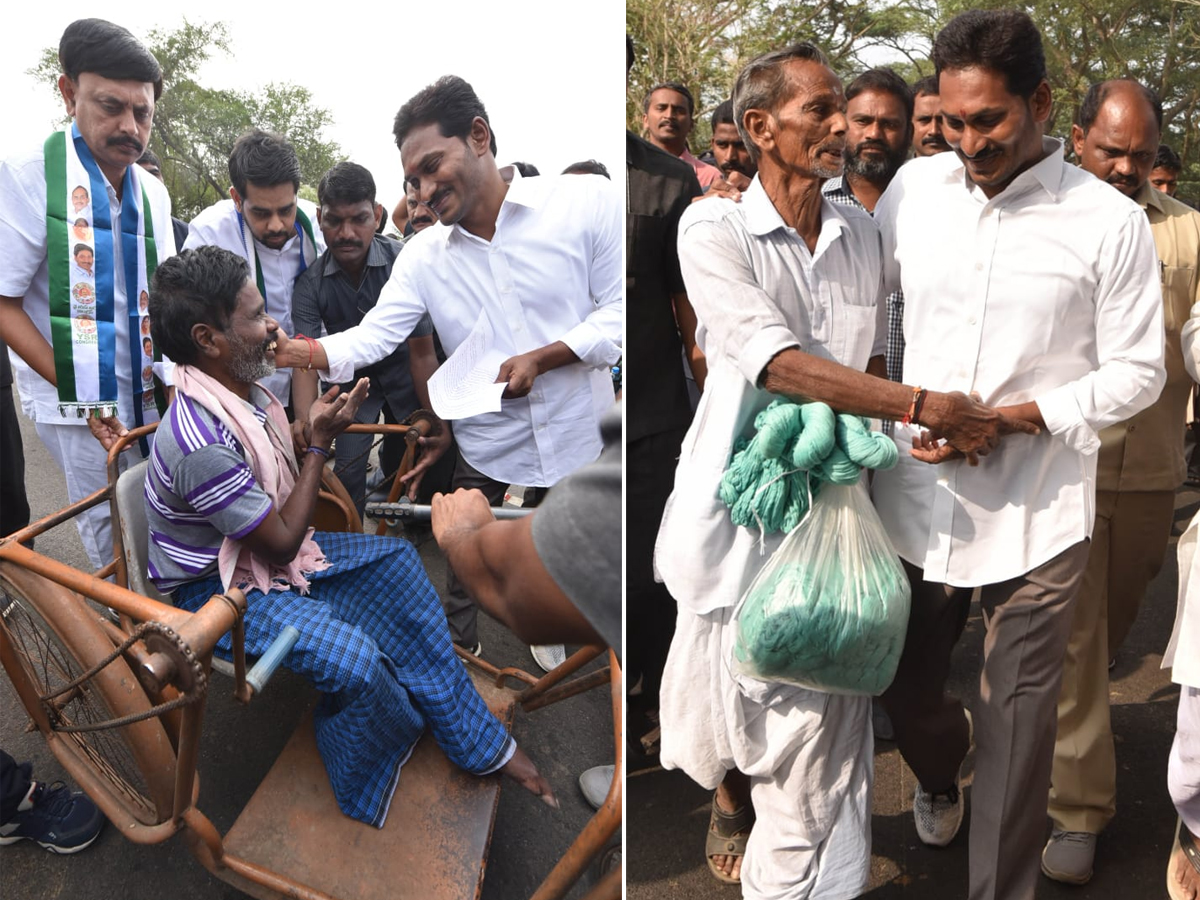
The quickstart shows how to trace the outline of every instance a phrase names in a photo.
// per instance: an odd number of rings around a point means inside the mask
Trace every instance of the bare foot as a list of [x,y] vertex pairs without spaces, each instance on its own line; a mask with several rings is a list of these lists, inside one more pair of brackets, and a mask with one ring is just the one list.
[[558,810],[560,804],[555,797],[548,781],[541,775],[532,761],[521,748],[517,747],[513,755],[507,763],[500,768],[502,772],[512,778],[528,790],[536,795],[545,803]]

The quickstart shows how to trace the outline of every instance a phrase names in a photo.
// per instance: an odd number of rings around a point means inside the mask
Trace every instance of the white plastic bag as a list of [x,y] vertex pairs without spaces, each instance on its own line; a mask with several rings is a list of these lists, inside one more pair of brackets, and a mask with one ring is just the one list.
[[846,485],[823,484],[807,517],[787,535],[739,601],[732,618],[736,631],[732,663],[736,672],[769,682],[785,682],[835,694],[879,695],[889,686],[895,674],[905,638],[912,593],[905,571],[862,484]]

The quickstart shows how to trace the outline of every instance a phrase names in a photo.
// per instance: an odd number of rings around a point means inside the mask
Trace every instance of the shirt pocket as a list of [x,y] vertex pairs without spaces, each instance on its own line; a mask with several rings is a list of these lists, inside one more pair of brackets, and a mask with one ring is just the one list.
[[1177,333],[1188,318],[1196,275],[1195,266],[1169,266],[1160,264],[1161,285],[1164,302],[1164,314],[1165,328],[1167,332]]
[[[874,344],[877,319],[877,306],[873,303],[866,306],[842,304],[842,335],[835,335],[832,348],[841,363],[854,369],[865,370]],[[841,347],[841,353],[835,348]]]

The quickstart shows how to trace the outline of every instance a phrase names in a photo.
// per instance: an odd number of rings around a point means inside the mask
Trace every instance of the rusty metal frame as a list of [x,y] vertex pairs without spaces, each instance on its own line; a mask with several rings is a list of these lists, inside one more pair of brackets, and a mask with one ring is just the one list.
[[[128,573],[115,496],[120,452],[139,438],[155,431],[156,424],[131,430],[110,450],[108,461],[109,486],[0,540],[0,560],[118,612],[120,627],[97,616],[97,630],[115,644],[136,622],[157,621],[174,629],[209,670],[214,645],[226,632],[234,631],[235,696],[245,703],[252,693],[246,685],[242,625],[246,602],[240,590],[214,596],[197,613],[188,613],[128,590]],[[337,899],[225,851],[221,834],[195,805],[199,791],[197,766],[206,699],[161,716],[175,756],[170,818],[154,826],[134,821],[95,772],[66,747],[42,708],[36,689],[23,674],[11,679],[34,724],[64,767],[130,841],[141,844],[162,843],[181,830],[193,854],[209,870],[238,887],[259,886],[278,895],[311,900]],[[621,671],[614,652],[608,650],[609,664],[584,676],[570,678],[606,651],[602,646],[587,646],[575,652],[565,663],[539,679],[514,666],[500,669],[465,653],[463,659],[488,675],[502,689],[509,678],[524,686],[516,694],[521,707],[530,712],[608,682],[613,706],[615,775],[607,798],[535,892],[531,900],[558,900],[566,894],[618,829],[622,819],[623,725]],[[91,575],[34,551],[21,544],[106,501],[112,504],[114,559]],[[419,437],[429,432],[428,420],[408,425],[351,425],[348,431],[405,434],[407,446],[388,499],[394,503],[404,488],[399,479],[412,466]],[[155,693],[171,696],[172,686],[161,683],[147,662],[154,655],[135,645],[126,655],[153,703]],[[24,671],[5,629],[0,629],[0,661],[10,674]],[[589,896],[614,896],[621,880],[610,872]],[[386,523],[380,523],[379,534],[386,533]]]

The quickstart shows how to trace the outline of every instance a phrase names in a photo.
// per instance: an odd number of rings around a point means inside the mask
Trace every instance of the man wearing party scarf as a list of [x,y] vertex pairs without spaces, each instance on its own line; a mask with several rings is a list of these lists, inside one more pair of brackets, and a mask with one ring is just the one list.
[[[254,129],[239,137],[229,158],[230,197],[202,211],[192,222],[183,250],[211,244],[238,254],[246,260],[270,315],[288,335],[292,334],[292,297],[295,280],[325,249],[324,237],[316,226],[316,207],[297,196],[302,173],[294,147],[281,135]],[[264,379],[264,386],[287,405],[290,397],[290,370],[283,369]]]
[[[57,82],[72,124],[0,166],[0,335],[11,348],[24,413],[35,422],[38,434],[65,473],[69,500],[75,502],[107,484],[106,450],[126,428],[157,421],[163,397],[151,374],[152,357],[143,354],[142,318],[136,298],[146,289],[158,263],[175,253],[170,216],[170,200],[164,187],[134,164],[149,140],[155,104],[163,89],[160,64],[126,29],[99,19],[81,19],[68,26],[60,40],[59,57],[63,72]],[[102,504],[75,518],[86,551],[96,567],[112,557],[108,504]],[[142,442],[122,453],[122,467],[136,462],[148,449]]]
[[[158,269],[149,300],[154,340],[174,362],[175,395],[156,437],[146,487],[150,577],[182,609],[197,610],[211,595],[237,585],[247,593],[246,655],[261,655],[286,624],[299,629],[300,637],[283,664],[312,680],[325,696],[313,716],[316,740],[341,810],[351,817],[382,828],[404,763],[426,727],[451,761],[474,774],[504,771],[551,805],[557,805],[547,783],[484,703],[455,655],[440,602],[412,545],[399,539],[358,534],[313,533],[309,525],[331,441],[350,424],[367,393],[369,379],[360,379],[351,392],[339,396],[336,386],[316,400],[308,414],[311,442],[298,465],[282,404],[258,383],[272,373],[279,325],[268,313],[244,258],[219,248],[205,247],[182,253]],[[229,655],[230,635],[218,643],[218,652]]]

